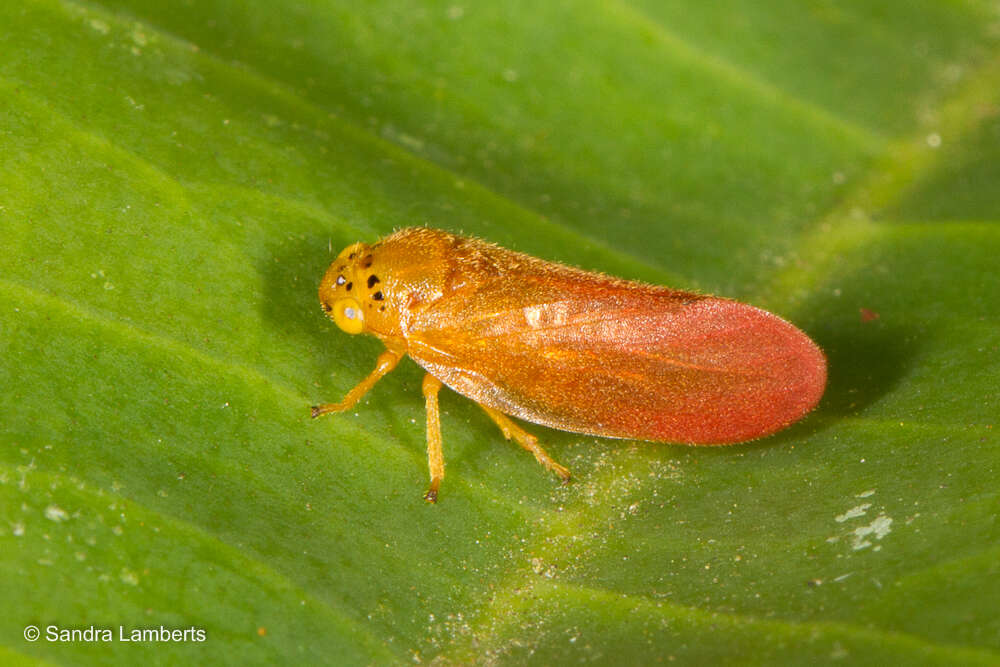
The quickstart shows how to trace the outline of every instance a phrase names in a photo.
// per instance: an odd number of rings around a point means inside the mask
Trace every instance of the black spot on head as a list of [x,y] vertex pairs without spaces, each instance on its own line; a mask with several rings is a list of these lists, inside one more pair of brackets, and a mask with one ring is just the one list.
[[379,278],[374,275],[370,275],[367,280],[367,285],[369,289],[373,287],[376,284],[380,282]]
[[381,291],[377,291],[372,295],[372,299],[378,301],[380,301],[384,299],[383,295]]
[[348,257],[349,260],[353,260],[357,257],[357,253],[356,252],[352,252]]
[[345,287],[346,292],[347,291],[351,291],[351,290],[353,286],[353,282],[348,282]]
[[386,310],[386,306],[385,305],[381,305],[379,309],[380,312],[384,312]]
[[373,261],[373,259],[371,255],[369,255],[363,260],[362,264],[363,268],[368,268],[372,265]]
[[323,309],[327,312],[333,311],[332,310],[332,306],[331,304],[327,302],[323,302],[322,305]]

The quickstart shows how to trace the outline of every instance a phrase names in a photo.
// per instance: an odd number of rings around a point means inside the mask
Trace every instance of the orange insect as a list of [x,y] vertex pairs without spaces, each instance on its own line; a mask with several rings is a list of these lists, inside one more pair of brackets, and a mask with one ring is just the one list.
[[827,381],[824,353],[803,332],[771,313],[735,301],[634,282],[556,264],[480,241],[429,228],[408,228],[370,245],[358,242],[342,251],[327,271],[319,287],[319,301],[340,329],[352,334],[372,333],[386,345],[373,371],[339,402],[312,407],[312,417],[349,409],[407,354],[427,371],[422,384],[426,405],[430,486],[424,499],[435,503],[444,472],[437,393],[443,384],[478,403],[502,431],[565,481],[570,471],[550,458],[535,438],[512,421],[509,416],[563,430],[598,436],[703,445],[736,443],[768,435],[800,419],[818,403]]

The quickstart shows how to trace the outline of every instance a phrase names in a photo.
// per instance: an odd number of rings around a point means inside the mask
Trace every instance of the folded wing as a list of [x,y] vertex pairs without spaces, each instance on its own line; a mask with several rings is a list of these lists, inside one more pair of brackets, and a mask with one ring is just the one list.
[[695,444],[727,444],[763,437],[795,421],[817,404],[826,383],[826,364],[823,354],[803,332],[773,314],[738,302],[616,280],[577,271],[563,276],[505,278],[437,301],[415,317],[407,334],[410,356],[458,393],[512,416],[559,429],[602,436]]

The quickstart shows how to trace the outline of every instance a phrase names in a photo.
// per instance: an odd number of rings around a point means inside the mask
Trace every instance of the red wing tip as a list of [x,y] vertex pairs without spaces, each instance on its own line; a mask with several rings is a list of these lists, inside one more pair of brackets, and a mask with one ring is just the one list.
[[653,425],[653,440],[701,446],[724,446],[745,443],[771,436],[802,420],[818,406],[825,392],[827,381],[827,365],[825,356],[819,347],[799,331],[800,338],[795,367],[781,382],[776,380],[753,394],[730,400],[718,399],[709,403],[703,411],[668,416],[657,427]]

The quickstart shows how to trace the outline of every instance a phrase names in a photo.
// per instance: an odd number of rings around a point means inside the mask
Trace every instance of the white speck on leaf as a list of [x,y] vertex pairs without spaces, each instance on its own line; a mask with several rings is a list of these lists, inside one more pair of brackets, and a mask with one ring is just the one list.
[[862,516],[866,513],[867,509],[871,507],[871,503],[864,503],[848,510],[844,513],[835,517],[835,522],[842,523],[848,520]]
[[852,549],[856,551],[872,545],[871,541],[867,538],[871,537],[877,540],[883,539],[891,530],[892,518],[883,514],[875,518],[870,524],[858,528],[853,531],[853,536]]
[[45,509],[44,513],[47,518],[52,521],[59,522],[66,521],[69,517],[68,513],[64,510],[56,505],[50,505]]

